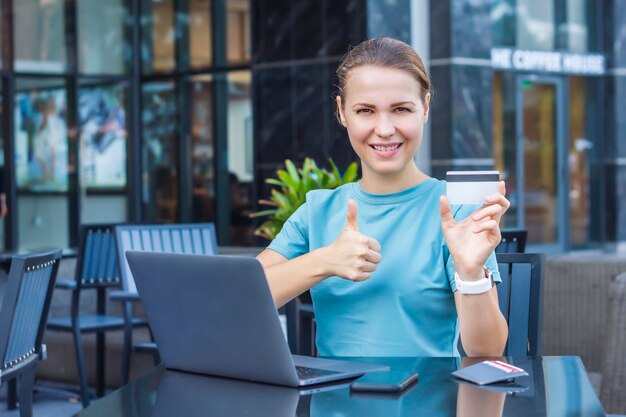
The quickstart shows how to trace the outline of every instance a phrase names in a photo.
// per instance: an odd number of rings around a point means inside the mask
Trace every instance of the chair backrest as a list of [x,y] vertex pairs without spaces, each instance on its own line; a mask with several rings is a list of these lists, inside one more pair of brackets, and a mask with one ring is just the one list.
[[192,224],[157,225],[142,224],[138,225],[119,225],[115,227],[117,249],[123,288],[129,292],[136,293],[137,291],[134,280],[126,259],[125,252],[131,250],[170,253],[206,255],[217,255],[217,242],[214,224],[210,223],[194,223]]
[[81,226],[80,239],[80,250],[77,262],[76,273],[77,285],[81,287],[115,286],[119,286],[121,281],[120,277],[119,266],[115,244],[114,228],[115,224],[88,224]]
[[0,365],[2,372],[9,372],[14,368],[40,354],[42,340],[61,254],[61,250],[56,250],[23,256],[17,256],[12,259],[6,290],[0,314]]
[[542,305],[543,287],[542,270],[544,259],[543,254],[517,254],[506,253],[497,255],[499,270],[503,282],[497,287],[500,309],[509,326],[509,336],[505,354],[512,356],[537,356],[541,354],[542,321]]
[[495,250],[496,253],[524,253],[526,245],[527,237],[527,230],[523,229],[503,229],[501,232],[501,241],[498,245]]

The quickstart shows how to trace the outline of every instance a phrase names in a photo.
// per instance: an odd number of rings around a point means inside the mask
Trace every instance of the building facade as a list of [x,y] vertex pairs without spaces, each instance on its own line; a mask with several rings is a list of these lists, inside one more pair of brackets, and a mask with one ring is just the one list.
[[246,216],[257,208],[256,201],[270,193],[266,181],[288,158],[298,162],[310,156],[323,166],[329,156],[342,168],[355,159],[344,130],[334,119],[335,69],[348,47],[371,37],[390,36],[411,43],[425,60],[434,85],[431,118],[417,162],[427,172],[441,179],[449,169],[497,169],[503,174],[512,206],[503,226],[527,228],[532,249],[549,252],[589,249],[612,250],[626,238],[626,0],[397,0],[280,0],[0,0],[1,99],[0,118],[2,181],[10,209],[1,226],[5,249],[76,246],[80,223],[137,221],[154,222],[216,222],[220,245],[266,244],[252,235],[255,224]]
[[[290,158],[331,155],[344,164],[356,157],[348,147],[343,129],[334,122],[332,98],[327,89],[334,84],[333,72],[348,46],[374,36],[391,36],[411,43],[427,62],[434,89],[429,130],[417,160],[422,169],[441,179],[447,170],[500,170],[512,205],[504,220],[504,227],[528,229],[530,250],[553,253],[582,249],[610,250],[626,238],[624,199],[623,149],[625,143],[624,116],[626,108],[621,92],[624,88],[624,61],[626,50],[624,1],[558,0],[499,0],[296,2],[280,3],[262,0],[255,2],[263,12],[253,16],[259,21],[254,33],[263,38],[252,66],[255,82],[255,109],[255,137],[261,180],[272,173],[284,157],[271,152],[276,141]],[[264,22],[280,22],[282,33],[265,26]]]

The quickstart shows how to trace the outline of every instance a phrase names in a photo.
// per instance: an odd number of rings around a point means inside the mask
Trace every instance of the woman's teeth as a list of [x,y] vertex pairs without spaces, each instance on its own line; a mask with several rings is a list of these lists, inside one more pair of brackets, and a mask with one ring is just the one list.
[[386,152],[395,150],[396,149],[401,145],[397,144],[396,145],[388,146],[373,145],[373,148],[378,151],[382,151]]

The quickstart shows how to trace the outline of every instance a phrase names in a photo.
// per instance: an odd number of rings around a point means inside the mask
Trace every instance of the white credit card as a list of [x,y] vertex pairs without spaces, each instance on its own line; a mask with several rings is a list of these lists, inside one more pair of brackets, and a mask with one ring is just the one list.
[[485,197],[494,194],[498,193],[499,171],[448,171],[446,174],[447,188],[446,192],[448,201],[451,205],[470,204],[487,204]]

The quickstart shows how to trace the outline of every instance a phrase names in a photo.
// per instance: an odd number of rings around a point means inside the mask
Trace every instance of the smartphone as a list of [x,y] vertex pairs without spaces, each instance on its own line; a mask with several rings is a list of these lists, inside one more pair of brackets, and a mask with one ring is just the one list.
[[446,174],[446,192],[448,200],[451,205],[470,204],[486,204],[485,196],[498,193],[499,171],[448,171]]
[[368,373],[351,383],[350,388],[355,391],[397,392],[401,391],[416,381],[418,377],[418,373],[416,371],[406,370],[395,370],[393,369],[386,372],[372,372]]

